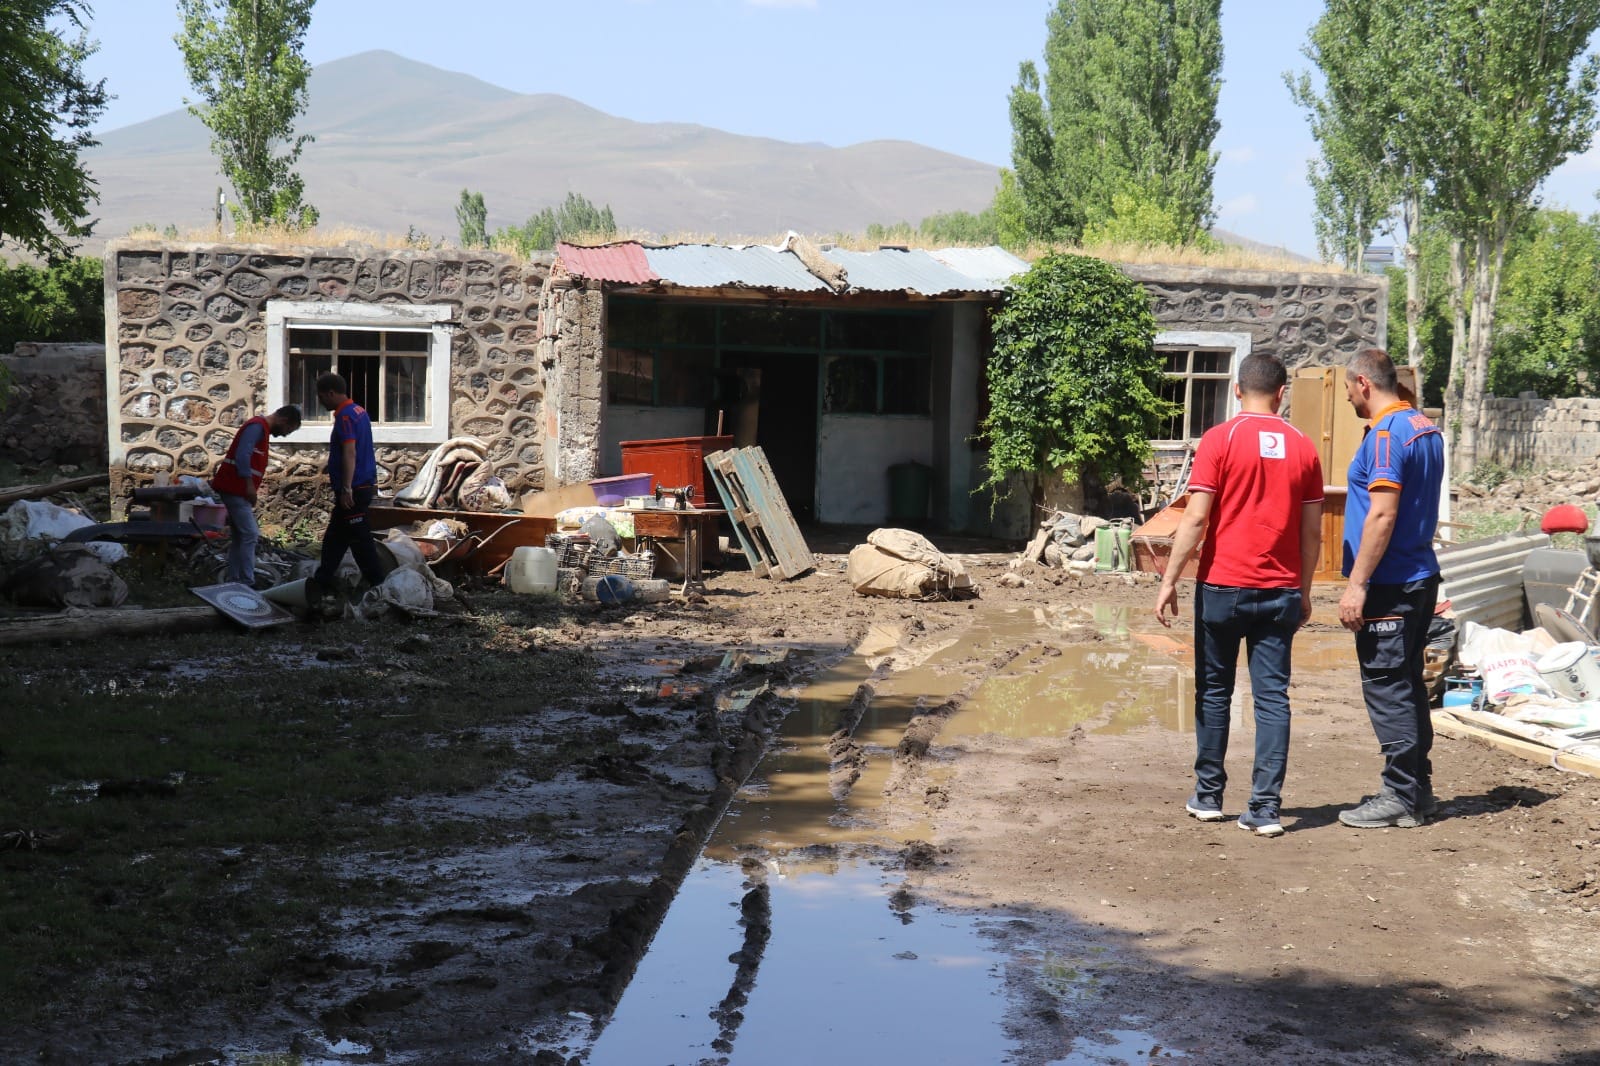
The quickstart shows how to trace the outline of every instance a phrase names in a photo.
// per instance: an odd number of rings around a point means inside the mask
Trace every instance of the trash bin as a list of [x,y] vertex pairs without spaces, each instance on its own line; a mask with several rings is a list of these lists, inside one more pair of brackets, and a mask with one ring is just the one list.
[[888,468],[890,495],[889,522],[899,524],[927,522],[929,508],[932,468],[916,461],[893,464]]

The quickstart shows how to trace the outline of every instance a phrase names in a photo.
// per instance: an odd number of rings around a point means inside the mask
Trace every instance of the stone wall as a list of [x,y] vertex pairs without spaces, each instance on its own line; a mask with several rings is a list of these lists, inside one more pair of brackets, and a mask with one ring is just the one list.
[[[458,250],[377,249],[361,245],[321,248],[118,241],[106,249],[107,343],[116,353],[116,395],[106,403],[113,501],[124,499],[127,489],[157,476],[208,475],[241,423],[266,409],[267,384],[265,307],[272,300],[358,302],[383,305],[446,305],[452,330],[449,405],[451,435],[473,435],[487,442],[495,471],[514,491],[544,486],[543,442],[540,433],[545,374],[537,356],[539,299],[548,266],[494,253]],[[274,442],[262,516],[278,524],[320,520],[330,504],[323,474],[327,446]],[[435,444],[381,444],[378,449],[380,491],[391,492],[409,483]]]
[[20,343],[11,355],[0,358],[9,376],[9,397],[0,410],[0,457],[27,468],[55,465],[103,466],[107,462],[105,349],[104,344]]
[[539,358],[548,378],[545,437],[552,484],[573,484],[600,476],[600,433],[604,394],[604,294],[598,286],[590,287],[563,276],[548,283],[541,299]]
[[1160,330],[1247,332],[1251,337],[1251,351],[1278,355],[1292,371],[1301,366],[1342,365],[1360,348],[1386,345],[1388,280],[1377,275],[1239,270],[1143,264],[1118,264],[1119,268],[1150,291],[1154,313]]
[[1526,466],[1590,466],[1600,454],[1600,398],[1516,399],[1491,397],[1484,400],[1481,451],[1483,459],[1493,460],[1507,467]]

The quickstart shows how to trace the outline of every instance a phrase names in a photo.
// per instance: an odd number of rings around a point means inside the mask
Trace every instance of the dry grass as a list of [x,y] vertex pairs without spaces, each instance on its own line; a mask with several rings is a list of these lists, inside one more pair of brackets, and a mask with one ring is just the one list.
[[[1166,246],[1131,243],[1110,243],[1084,247],[1065,245],[1033,244],[1015,253],[1030,263],[1053,251],[1084,255],[1116,263],[1205,267],[1223,269],[1302,272],[1311,271],[1344,272],[1340,266],[1309,262],[1286,253],[1227,245],[1213,252],[1190,246]],[[273,247],[336,247],[360,245],[387,250],[411,249],[422,250],[456,247],[449,238],[424,235],[383,233],[346,226],[330,226],[301,230],[285,227],[267,227],[240,229],[219,235],[214,228],[194,228],[169,238],[151,226],[130,231],[128,237],[206,243],[252,244]],[[633,241],[659,246],[684,244],[780,246],[788,233],[731,237],[727,235],[685,231],[659,236],[641,231],[625,231],[617,234],[579,233],[563,240],[579,246],[595,246]],[[859,232],[810,236],[815,244],[853,251],[871,251],[886,245],[931,251],[948,245],[916,233],[897,234],[888,242],[872,239]],[[493,242],[491,251],[516,256],[517,248],[504,242]]]

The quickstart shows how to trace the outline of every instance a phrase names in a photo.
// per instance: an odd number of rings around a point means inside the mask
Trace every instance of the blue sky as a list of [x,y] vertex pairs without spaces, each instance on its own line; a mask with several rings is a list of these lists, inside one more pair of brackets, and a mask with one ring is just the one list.
[[[642,121],[693,122],[737,133],[840,146],[873,139],[906,139],[1000,166],[1009,164],[1010,136],[1006,100],[1021,61],[1040,57],[1051,0],[466,0],[319,0],[306,41],[306,57],[315,64],[379,47],[520,92],[556,92],[617,116]],[[1322,6],[1318,0],[1223,0],[1224,80],[1219,103],[1218,164],[1214,189],[1221,228],[1306,255],[1315,253],[1311,198],[1304,172],[1316,149],[1282,82],[1283,71],[1308,67],[1299,49]],[[188,87],[172,35],[177,31],[176,0],[87,0],[95,10],[91,30],[102,46],[89,67],[116,95],[100,128],[117,128],[182,107]],[[1600,147],[1560,169],[1546,186],[1546,201],[1590,214],[1600,208]]]

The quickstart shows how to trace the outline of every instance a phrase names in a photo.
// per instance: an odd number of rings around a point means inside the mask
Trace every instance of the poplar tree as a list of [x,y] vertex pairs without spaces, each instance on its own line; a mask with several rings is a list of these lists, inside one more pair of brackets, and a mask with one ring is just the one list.
[[308,100],[307,85],[310,69],[301,52],[315,0],[177,0],[183,28],[176,38],[189,80],[200,102],[187,101],[190,111],[212,132],[212,149],[237,196],[231,208],[236,222],[250,227],[272,223],[305,229],[316,224],[318,210],[303,201],[304,181],[293,168],[311,135],[294,135],[294,120],[305,111]]
[[1214,219],[1213,178],[1217,155],[1210,149],[1218,127],[1216,111],[1222,59],[1219,0],[1060,0],[1048,17],[1044,75],[1030,62],[1023,63],[1009,102],[1013,136],[1013,167],[1029,238],[1051,241],[1078,241],[1088,225],[1107,221],[1118,212],[1112,199],[1120,193],[1128,204],[1165,214],[1186,242],[1205,234]]
[[458,237],[461,247],[470,249],[487,247],[488,239],[486,227],[487,215],[485,199],[481,192],[472,192],[463,188],[456,210],[456,216],[458,223]]
[[1398,88],[1404,121],[1397,123],[1409,158],[1427,158],[1426,178],[1466,262],[1454,284],[1468,309],[1466,344],[1457,343],[1445,395],[1449,420],[1457,435],[1455,454],[1459,468],[1469,471],[1479,460],[1480,430],[1503,266],[1510,237],[1536,206],[1537,188],[1567,157],[1587,150],[1596,128],[1596,90],[1600,83],[1600,56],[1583,56],[1600,21],[1600,5],[1591,0],[1382,0],[1384,4],[1405,5],[1410,29],[1406,51],[1418,60],[1401,72]]

